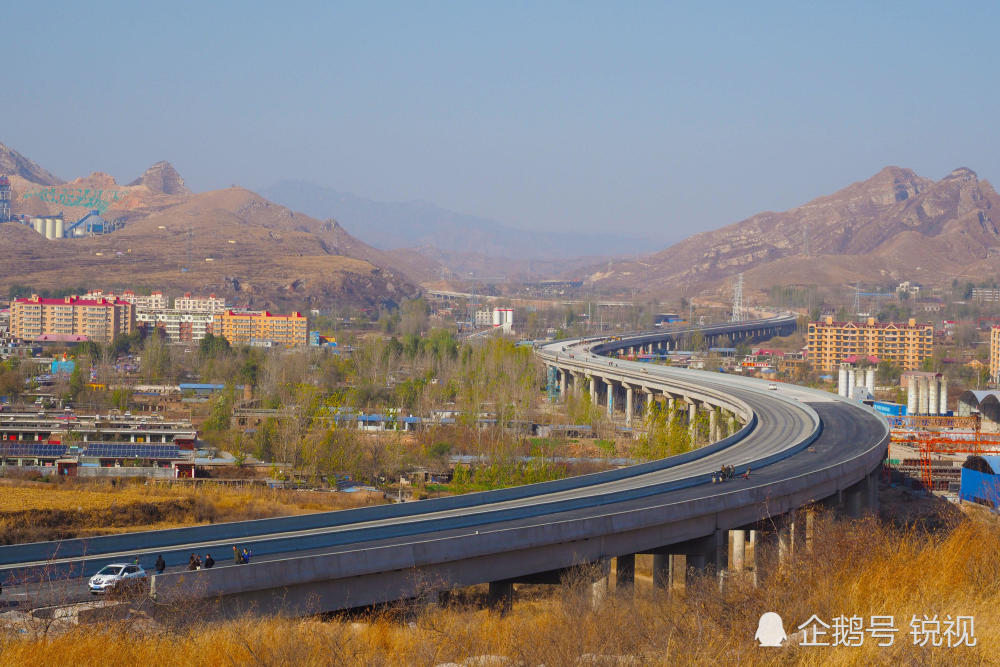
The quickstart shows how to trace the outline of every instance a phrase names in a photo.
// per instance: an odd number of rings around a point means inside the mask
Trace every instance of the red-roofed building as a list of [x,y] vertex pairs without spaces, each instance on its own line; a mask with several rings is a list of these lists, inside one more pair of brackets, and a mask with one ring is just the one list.
[[288,315],[274,315],[266,311],[237,311],[228,310],[216,315],[214,329],[218,335],[222,335],[233,345],[260,345],[273,344],[291,347],[308,345],[308,333],[307,318],[298,312],[294,312]]
[[84,336],[90,341],[108,342],[120,334],[127,335],[134,329],[135,319],[133,303],[119,299],[85,299],[74,296],[59,298],[42,298],[35,295],[29,298],[16,299],[11,303],[10,328],[13,337],[31,342],[45,336]]

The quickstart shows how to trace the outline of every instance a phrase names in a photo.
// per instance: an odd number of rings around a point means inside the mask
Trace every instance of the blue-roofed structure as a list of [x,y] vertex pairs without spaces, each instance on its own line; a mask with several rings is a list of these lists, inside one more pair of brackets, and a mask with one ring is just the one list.
[[994,455],[979,455],[969,457],[963,465],[961,472],[959,496],[961,500],[975,503],[987,506],[995,510],[1000,506],[1000,456]]

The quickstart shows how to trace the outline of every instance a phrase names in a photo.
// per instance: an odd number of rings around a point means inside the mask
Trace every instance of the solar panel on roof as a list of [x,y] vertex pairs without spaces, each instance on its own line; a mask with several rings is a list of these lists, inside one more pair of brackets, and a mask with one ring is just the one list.
[[179,448],[175,445],[156,445],[125,443],[91,443],[86,448],[85,455],[93,457],[138,458],[143,459],[158,458],[180,458]]
[[24,456],[57,457],[62,456],[65,452],[65,446],[61,444],[39,443],[7,443],[0,447],[0,452],[4,456]]

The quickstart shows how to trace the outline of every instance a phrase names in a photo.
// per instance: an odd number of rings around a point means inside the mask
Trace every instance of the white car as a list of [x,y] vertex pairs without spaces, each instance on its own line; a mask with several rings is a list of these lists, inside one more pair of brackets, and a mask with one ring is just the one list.
[[147,575],[143,568],[138,564],[113,563],[107,565],[89,579],[88,585],[92,594],[99,594],[121,589],[140,584],[145,582]]
[[777,384],[773,383],[770,383],[767,388],[768,388],[768,390],[776,391],[778,388]]

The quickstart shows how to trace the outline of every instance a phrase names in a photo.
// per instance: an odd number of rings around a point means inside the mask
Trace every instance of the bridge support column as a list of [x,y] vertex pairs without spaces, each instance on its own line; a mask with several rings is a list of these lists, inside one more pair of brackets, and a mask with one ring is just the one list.
[[562,402],[565,402],[567,397],[566,395],[567,389],[567,372],[564,370],[559,371],[560,384],[559,385],[559,397]]
[[514,593],[514,585],[512,581],[503,580],[505,581],[490,582],[487,597],[487,603],[489,607],[503,614],[508,613],[512,608]]
[[630,555],[618,556],[616,559],[615,569],[616,575],[616,590],[631,592],[634,590],[635,573],[635,554],[628,554]]
[[715,442],[719,440],[718,421],[718,417],[716,409],[713,408],[709,413],[709,438],[710,442]]
[[879,512],[879,482],[882,472],[882,467],[881,465],[868,475],[867,480],[868,491],[867,506],[869,511],[876,514]]
[[589,385],[589,389],[590,397],[592,405],[597,405],[597,377],[588,374],[587,378]]
[[778,555],[778,566],[781,567],[787,565],[791,558],[792,550],[792,535],[790,522],[783,519],[779,523],[776,532],[776,536]]
[[745,566],[746,552],[746,530],[729,530],[731,552],[729,564],[731,571],[738,574],[743,572]]
[[853,485],[844,491],[844,502],[846,506],[846,513],[851,518],[861,518],[865,510],[867,504],[869,492],[868,483],[868,477]]
[[645,395],[645,419],[647,424],[652,420],[654,408],[656,403],[655,398],[655,394],[653,390],[649,388],[643,387],[642,390]]
[[606,392],[607,412],[608,417],[611,418],[614,416],[614,405],[615,383],[611,380],[605,379]]
[[624,385],[626,396],[626,405],[625,409],[626,419],[626,426],[632,427],[634,411],[634,389],[632,385]]
[[652,571],[653,585],[655,589],[664,590],[669,590],[673,588],[672,574],[673,558],[670,554],[660,554],[658,553],[653,555]]

